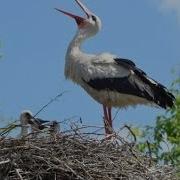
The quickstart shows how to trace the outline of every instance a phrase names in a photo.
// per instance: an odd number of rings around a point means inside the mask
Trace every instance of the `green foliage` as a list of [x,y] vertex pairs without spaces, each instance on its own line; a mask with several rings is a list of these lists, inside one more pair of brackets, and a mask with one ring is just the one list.
[[148,153],[152,156],[159,162],[163,163],[164,164],[173,164],[179,167],[180,167],[180,87],[180,78],[173,82],[172,89],[173,94],[175,94],[176,98],[175,106],[171,109],[168,109],[165,114],[158,117],[156,123],[155,127],[149,127],[151,126],[146,127],[143,129],[138,137],[139,142],[137,146],[140,151],[143,152]]

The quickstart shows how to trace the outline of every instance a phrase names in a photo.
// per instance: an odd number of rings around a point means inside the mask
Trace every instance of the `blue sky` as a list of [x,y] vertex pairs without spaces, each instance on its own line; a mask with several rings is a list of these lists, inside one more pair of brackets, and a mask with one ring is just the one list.
[[[82,16],[81,11],[73,0],[50,0],[52,1],[36,0],[27,1],[21,0],[3,0],[0,6],[0,38],[2,45],[1,51],[4,57],[0,60],[0,80],[1,84],[0,99],[0,116],[7,118],[12,118],[17,119],[22,110],[28,109],[35,113],[52,98],[62,91],[69,91],[57,101],[53,103],[44,111],[39,116],[46,119],[52,119],[61,120],[74,116],[81,117],[84,124],[98,125],[102,125],[102,107],[87,95],[81,88],[64,78],[64,58],[68,44],[73,37],[77,28],[75,22],[63,15],[55,11],[53,7],[62,8]],[[125,58],[133,59],[135,63],[152,77],[168,87],[174,78],[170,70],[180,64],[180,5],[179,0],[141,0],[135,1],[131,0],[101,1],[84,0],[85,4],[95,13],[101,18],[103,25],[102,31],[95,37],[87,41],[82,48],[86,51],[93,53],[110,52]],[[138,106],[136,109],[130,108],[120,111],[118,116],[114,124],[117,128],[123,123],[133,124],[138,126],[154,123],[157,115],[163,113],[164,110],[141,106]]]

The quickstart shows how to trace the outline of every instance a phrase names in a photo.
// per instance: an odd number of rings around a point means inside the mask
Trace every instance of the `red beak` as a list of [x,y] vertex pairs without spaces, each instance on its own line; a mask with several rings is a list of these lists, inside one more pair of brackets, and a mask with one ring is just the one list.
[[[78,26],[80,26],[85,20],[85,18],[81,17],[65,11],[57,8],[54,8],[58,11],[59,11],[64,14],[72,18],[74,18]],[[83,3],[79,1],[81,0],[75,0],[76,2],[85,13],[87,16],[88,19],[91,13],[92,14],[88,8],[83,4],[81,4]]]

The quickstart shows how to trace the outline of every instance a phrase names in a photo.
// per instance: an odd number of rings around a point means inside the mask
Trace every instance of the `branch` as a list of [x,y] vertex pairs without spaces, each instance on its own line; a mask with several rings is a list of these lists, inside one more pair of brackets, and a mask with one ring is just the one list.
[[23,180],[23,178],[21,174],[20,175],[20,170],[22,169],[15,169],[15,171],[20,180]]
[[130,129],[132,128],[127,125],[123,126],[128,129],[134,138],[135,143],[137,140],[136,136],[132,130]]
[[56,96],[52,99],[38,111],[34,116],[35,117],[42,111],[52,103],[55,101],[65,93],[68,91],[65,91],[61,93]]

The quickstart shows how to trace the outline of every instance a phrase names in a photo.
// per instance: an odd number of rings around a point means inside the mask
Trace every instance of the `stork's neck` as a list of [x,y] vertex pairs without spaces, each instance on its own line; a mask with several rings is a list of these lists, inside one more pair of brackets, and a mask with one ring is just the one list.
[[77,31],[77,32],[72,41],[70,42],[67,53],[68,57],[69,55],[72,56],[77,56],[84,53],[82,51],[81,49],[81,46],[84,41],[87,37],[85,33],[83,34],[84,33],[80,33],[80,31]]
[[28,132],[28,126],[24,124],[23,126],[22,124],[21,131],[21,137],[27,136]]
[[73,39],[69,45],[66,55],[65,68],[65,72],[64,70],[65,76],[66,78],[75,79],[77,79],[76,68],[78,66],[74,65],[77,64],[79,62],[86,61],[90,59],[89,57],[90,57],[94,56],[83,52],[82,53],[81,46],[85,39],[87,39],[89,37],[86,33],[82,33],[82,31],[78,31]]

